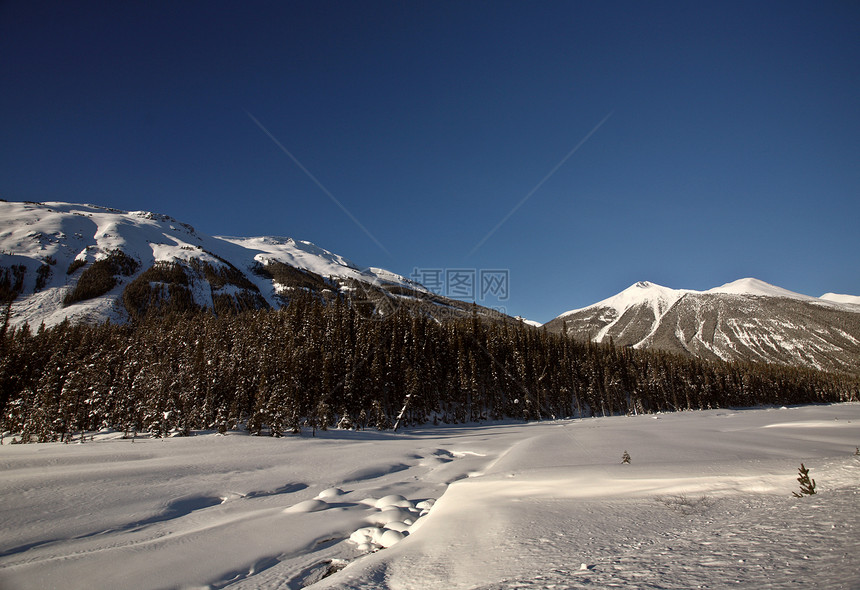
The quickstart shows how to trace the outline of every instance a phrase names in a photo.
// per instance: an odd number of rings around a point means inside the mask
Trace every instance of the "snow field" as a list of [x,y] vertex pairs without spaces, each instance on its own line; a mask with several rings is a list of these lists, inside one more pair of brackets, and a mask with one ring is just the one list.
[[[848,588],[860,586],[860,458],[853,454],[860,441],[860,403],[777,409],[729,410],[517,424],[510,423],[414,429],[405,433],[329,431],[316,436],[274,438],[207,434],[187,438],[122,440],[118,433],[102,433],[86,444],[3,445],[0,449],[0,522],[0,588],[306,588],[576,588],[813,587]],[[819,494],[801,499],[791,497],[801,461],[816,481]],[[625,449],[633,457],[630,465],[620,464]]]

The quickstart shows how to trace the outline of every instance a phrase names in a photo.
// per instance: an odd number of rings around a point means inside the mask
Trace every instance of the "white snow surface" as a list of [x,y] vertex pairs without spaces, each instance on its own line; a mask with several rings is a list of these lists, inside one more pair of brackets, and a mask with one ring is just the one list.
[[744,278],[704,291],[704,293],[745,295],[750,296],[780,297],[787,298],[805,300],[816,300],[815,297],[804,295],[779,287],[770,284],[755,278]]
[[[116,322],[124,321],[124,310],[117,304],[123,288],[135,277],[127,277],[111,292],[101,297],[64,307],[61,303],[64,295],[77,279],[65,273],[74,259],[91,261],[105,257],[113,249],[120,249],[140,263],[139,273],[145,271],[156,261],[187,260],[194,257],[217,267],[223,265],[219,258],[227,261],[242,271],[258,288],[270,305],[277,306],[277,287],[272,281],[249,272],[254,263],[277,261],[327,277],[349,278],[375,284],[393,283],[424,291],[424,287],[407,278],[383,269],[361,268],[349,260],[306,241],[275,237],[255,237],[247,238],[210,236],[197,231],[191,226],[164,215],[142,211],[130,212],[90,205],[55,202],[38,203],[0,201],[0,267],[22,264],[28,267],[23,294],[13,303],[12,323],[22,323],[54,325],[65,319],[102,322],[106,319]],[[54,260],[50,279],[42,291],[34,292],[37,269],[49,258]],[[197,304],[211,304],[211,294],[201,298],[195,295]]]
[[629,308],[643,304],[649,305],[658,319],[680,299],[684,294],[697,292],[689,290],[668,288],[646,281],[639,281],[616,295],[591,305],[563,313],[559,317],[564,317],[591,308],[609,308],[615,311],[619,317]]
[[839,303],[856,305],[860,305],[860,296],[856,296],[852,295],[831,293],[825,293],[819,299]]
[[[0,588],[153,588],[373,589],[654,588],[857,588],[860,584],[860,456],[853,455],[860,436],[860,403],[770,409],[726,410],[559,421],[428,427],[398,433],[333,431],[277,438],[199,433],[189,438],[127,440],[114,433],[100,433],[84,444],[0,445],[0,522]],[[793,498],[801,461],[816,481],[818,495]],[[620,463],[624,450],[632,456],[631,464]]]

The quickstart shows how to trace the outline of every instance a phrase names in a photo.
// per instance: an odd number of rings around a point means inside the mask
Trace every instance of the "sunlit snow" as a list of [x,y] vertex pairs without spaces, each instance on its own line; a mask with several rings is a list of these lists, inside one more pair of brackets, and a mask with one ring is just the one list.
[[[337,430],[279,438],[207,434],[186,438],[130,440],[106,431],[81,444],[3,445],[0,449],[0,519],[0,588],[304,588],[547,588],[626,587],[856,587],[860,582],[860,495],[857,484],[860,473],[860,403],[847,404],[749,410],[725,410],[542,422],[427,427],[399,433]],[[817,483],[818,495],[797,499],[797,469],[803,462]],[[633,460],[622,465],[625,450]]]
[[[117,302],[126,284],[119,284],[106,295],[66,306],[62,304],[63,297],[76,279],[66,274],[70,263],[76,259],[90,262],[106,257],[111,250],[120,249],[140,264],[138,273],[143,272],[157,261],[169,262],[194,258],[217,267],[225,266],[225,261],[242,270],[270,305],[278,306],[275,296],[281,292],[280,286],[250,271],[254,265],[277,261],[323,276],[353,279],[375,284],[395,283],[426,292],[425,288],[405,277],[377,268],[362,269],[347,259],[308,242],[290,238],[264,237],[245,238],[209,236],[168,216],[142,211],[128,212],[91,205],[54,202],[40,203],[0,201],[0,266],[22,265],[28,268],[22,295],[13,304],[11,322],[16,325],[27,321],[35,327],[43,322],[49,327],[68,317],[73,321],[100,323],[107,319],[117,323],[126,320],[126,312]],[[41,291],[34,292],[37,269],[48,260],[52,260],[49,280]],[[212,306],[211,292],[198,286],[192,286],[195,304]]]

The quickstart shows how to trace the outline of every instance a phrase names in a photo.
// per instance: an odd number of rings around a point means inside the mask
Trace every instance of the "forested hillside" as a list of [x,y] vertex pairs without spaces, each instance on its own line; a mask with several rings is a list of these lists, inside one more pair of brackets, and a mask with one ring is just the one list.
[[482,321],[479,316],[445,322],[403,309],[379,321],[365,319],[343,297],[327,305],[310,296],[296,296],[287,308],[217,316],[208,312],[152,316],[133,325],[73,325],[67,322],[36,331],[4,325],[0,345],[0,400],[3,433],[22,434],[25,441],[53,441],[106,428],[163,436],[200,429],[248,429],[251,433],[274,435],[327,427],[390,428],[405,404],[404,425],[432,422],[456,423],[505,418],[532,420],[555,417],[621,414],[736,406],[846,401],[860,399],[860,384],[856,377],[781,366],[709,362],[662,353],[581,342],[523,324]]

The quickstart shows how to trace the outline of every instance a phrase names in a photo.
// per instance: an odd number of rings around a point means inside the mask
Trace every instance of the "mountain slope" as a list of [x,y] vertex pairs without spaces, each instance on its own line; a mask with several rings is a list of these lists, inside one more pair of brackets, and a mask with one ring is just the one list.
[[[211,237],[169,216],[142,211],[128,212],[96,206],[54,202],[42,203],[1,201],[0,206],[0,300],[14,299],[10,318],[13,324],[53,325],[67,318],[74,322],[123,322],[156,310],[181,310],[211,308],[220,313],[259,308],[281,308],[295,293],[310,292],[325,298],[344,296],[370,315],[386,314],[400,305],[420,305],[430,314],[468,315],[469,304],[436,296],[416,282],[381,268],[362,268],[347,259],[308,242],[276,237]],[[480,309],[481,314],[493,315],[490,310]]]
[[549,331],[566,333],[576,338],[604,342],[611,340],[617,345],[659,349],[708,359],[772,362],[805,366],[834,371],[858,372],[860,365],[860,306],[838,300],[812,297],[792,292],[756,279],[747,278],[705,291],[676,290],[645,282],[638,283],[612,297],[587,307],[565,313],[545,325]]
[[823,300],[846,304],[851,304],[855,305],[860,306],[860,296],[855,296],[843,294],[829,293],[825,293],[819,298]]

